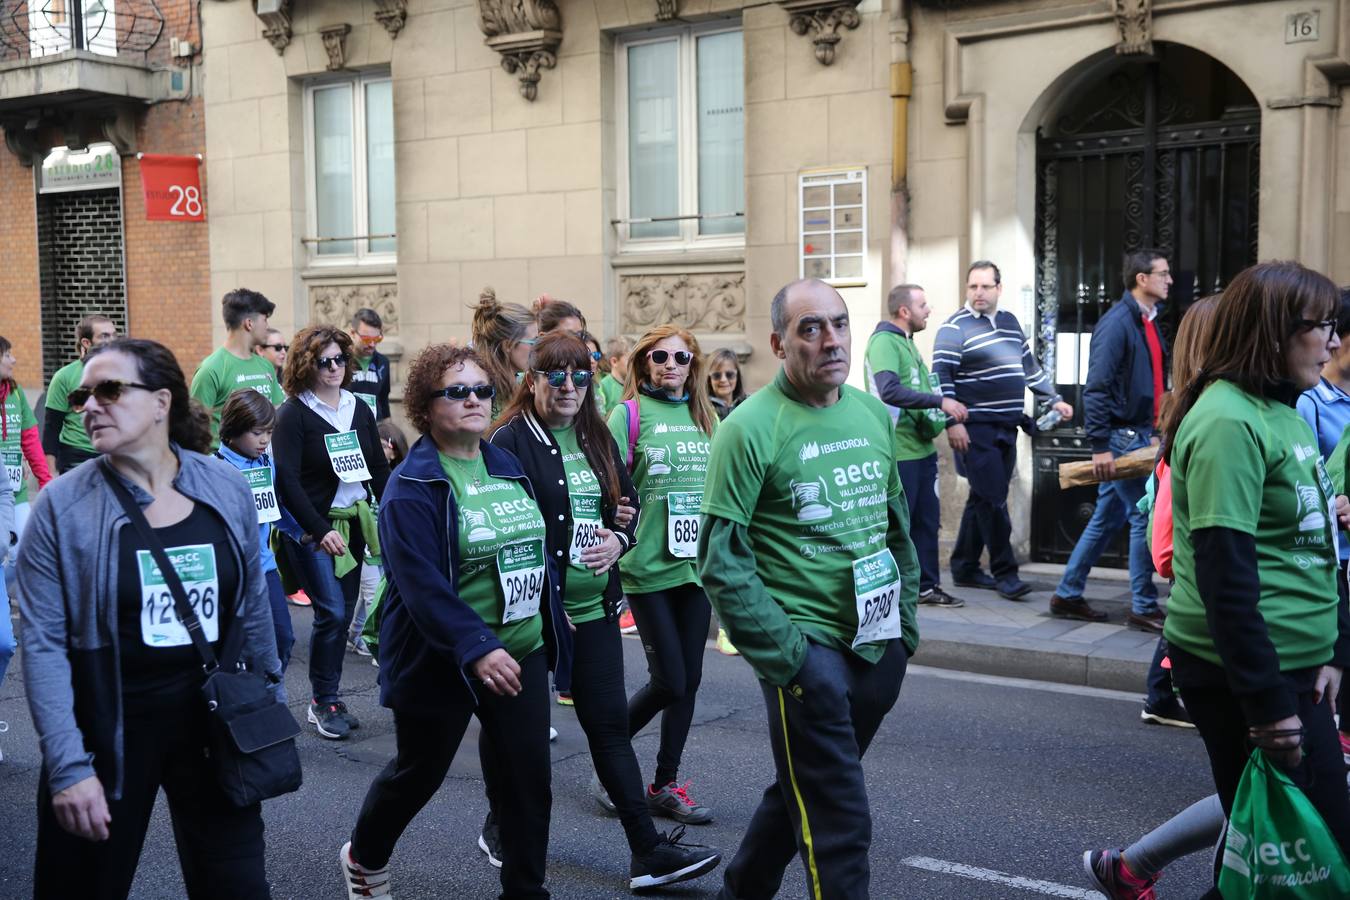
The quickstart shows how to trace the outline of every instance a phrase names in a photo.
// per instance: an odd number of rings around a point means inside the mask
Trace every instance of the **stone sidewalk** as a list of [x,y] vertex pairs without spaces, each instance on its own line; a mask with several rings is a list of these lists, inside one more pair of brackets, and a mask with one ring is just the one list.
[[[1109,620],[1099,624],[1051,617],[1047,606],[1064,568],[1060,565],[1031,563],[1021,566],[1021,577],[1034,588],[1022,601],[1006,601],[992,591],[953,587],[945,570],[943,588],[966,601],[966,606],[953,610],[920,605],[918,612],[921,642],[913,661],[918,664],[985,674],[1016,677],[1144,693],[1147,670],[1158,638],[1123,625],[1131,601],[1127,571],[1096,568],[1084,594],[1093,607],[1108,612]],[[1155,577],[1161,597],[1166,598],[1167,583]]]

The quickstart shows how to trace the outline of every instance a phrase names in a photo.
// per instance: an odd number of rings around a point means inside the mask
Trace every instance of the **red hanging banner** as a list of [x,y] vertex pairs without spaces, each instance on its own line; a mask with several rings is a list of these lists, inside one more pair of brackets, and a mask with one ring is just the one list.
[[195,156],[177,156],[153,154],[138,154],[147,221],[205,221],[204,197],[200,185],[199,158]]

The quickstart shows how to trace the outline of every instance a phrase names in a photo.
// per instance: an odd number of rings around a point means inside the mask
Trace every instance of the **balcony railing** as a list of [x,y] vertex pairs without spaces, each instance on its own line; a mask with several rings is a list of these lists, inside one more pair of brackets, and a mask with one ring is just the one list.
[[0,62],[6,62],[49,57],[73,50],[85,51],[101,56],[139,56],[146,62],[146,55],[158,42],[164,30],[164,17],[154,0],[0,0]]

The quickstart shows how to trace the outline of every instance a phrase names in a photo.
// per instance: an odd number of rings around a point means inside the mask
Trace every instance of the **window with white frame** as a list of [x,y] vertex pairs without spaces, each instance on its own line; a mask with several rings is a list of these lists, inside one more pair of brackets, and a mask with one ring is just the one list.
[[305,240],[313,263],[336,263],[392,262],[396,255],[394,136],[392,85],[388,73],[366,74],[316,80],[305,86],[305,120],[308,214],[308,234]]
[[836,285],[863,284],[866,223],[866,169],[824,171],[813,170],[799,173],[799,192],[801,223],[799,242],[799,277],[818,278]]
[[744,245],[744,68],[742,31],[725,23],[645,33],[622,39],[616,47],[621,180],[619,201],[620,237],[625,250]]

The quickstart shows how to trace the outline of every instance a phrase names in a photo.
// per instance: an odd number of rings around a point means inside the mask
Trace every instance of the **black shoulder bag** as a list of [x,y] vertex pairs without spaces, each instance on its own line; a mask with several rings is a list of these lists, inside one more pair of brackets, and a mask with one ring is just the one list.
[[182,582],[142,511],[105,460],[99,464],[106,481],[155,560],[174,599],[176,615],[186,628],[203,665],[206,678],[201,690],[208,712],[208,751],[221,790],[233,805],[240,808],[299,789],[303,780],[295,739],[301,728],[285,704],[279,703],[262,675],[245,670],[238,662],[245,636],[244,622],[237,616],[222,644],[223,666],[202,633],[201,624],[186,595]]

